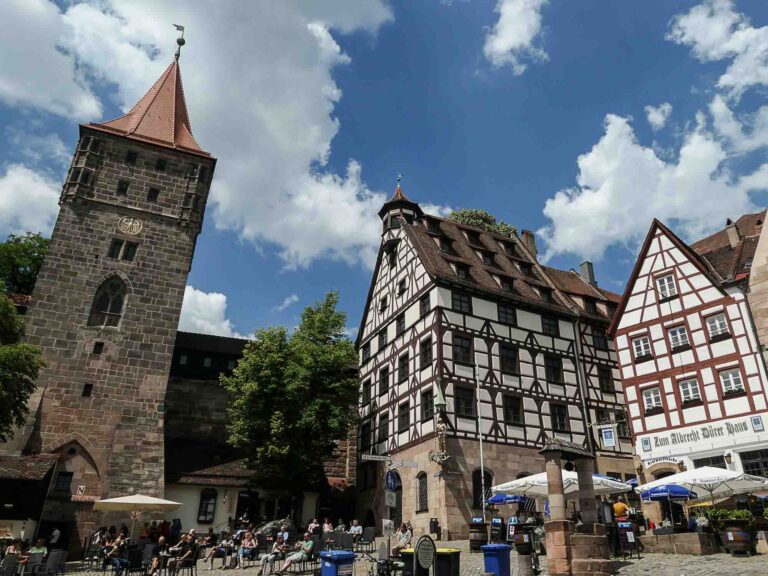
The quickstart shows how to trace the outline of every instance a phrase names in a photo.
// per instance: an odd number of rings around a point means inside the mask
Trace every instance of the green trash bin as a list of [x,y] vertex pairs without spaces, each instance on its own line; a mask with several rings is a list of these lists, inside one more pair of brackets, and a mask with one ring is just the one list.
[[461,550],[454,548],[437,548],[434,569],[434,576],[460,576],[460,556]]

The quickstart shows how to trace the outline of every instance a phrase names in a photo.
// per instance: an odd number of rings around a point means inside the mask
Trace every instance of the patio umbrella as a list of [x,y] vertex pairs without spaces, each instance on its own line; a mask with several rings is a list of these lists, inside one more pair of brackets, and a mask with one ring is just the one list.
[[635,490],[640,493],[662,485],[671,484],[682,486],[691,490],[696,489],[704,490],[709,493],[712,502],[716,496],[748,493],[757,490],[768,490],[768,479],[739,472],[713,467],[701,467],[665,477],[661,479],[636,487]]
[[164,511],[173,510],[181,506],[181,503],[139,494],[120,497],[100,500],[94,502],[94,509],[107,512],[125,512],[129,513],[132,519],[131,536],[133,538],[136,518],[137,519],[142,511]]
[[645,491],[640,494],[642,501],[647,502],[665,500],[686,500],[699,498],[695,492],[679,485],[671,484],[663,484]]
[[523,496],[512,495],[501,493],[497,493],[492,496],[486,500],[486,504],[501,505],[517,503],[524,503],[527,499]]
[[[495,493],[503,493],[524,496],[546,498],[548,494],[547,474],[544,472],[519,479],[495,486],[490,489]],[[631,491],[632,487],[622,482],[601,474],[593,474],[594,492],[597,496]],[[578,498],[578,477],[576,472],[562,471],[563,479],[564,495]]]

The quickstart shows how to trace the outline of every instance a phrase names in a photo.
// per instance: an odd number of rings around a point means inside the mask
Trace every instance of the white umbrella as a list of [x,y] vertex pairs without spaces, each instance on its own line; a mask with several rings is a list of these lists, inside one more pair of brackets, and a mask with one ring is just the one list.
[[[492,492],[543,498],[548,497],[548,486],[546,472],[543,472],[498,485],[491,488]],[[604,495],[632,491],[632,486],[609,477],[598,474],[593,474],[594,495]],[[568,496],[578,497],[579,488],[578,483],[578,476],[576,472],[562,471],[564,494]]]
[[665,477],[634,488],[638,493],[666,484],[675,484],[691,489],[702,489],[708,492],[713,502],[715,496],[739,494],[768,489],[768,479],[739,472],[713,467],[701,467]]
[[110,512],[129,512],[132,519],[131,537],[133,537],[136,520],[141,512],[148,511],[162,511],[173,510],[181,506],[181,503],[139,494],[100,500],[94,503],[94,510]]

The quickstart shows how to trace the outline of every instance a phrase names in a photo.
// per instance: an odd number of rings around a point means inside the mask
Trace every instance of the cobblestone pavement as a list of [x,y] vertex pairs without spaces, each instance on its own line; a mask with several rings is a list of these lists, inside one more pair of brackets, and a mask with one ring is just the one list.
[[[704,556],[658,554],[644,554],[640,560],[617,560],[617,576],[768,576],[768,555],[761,555],[750,557],[732,557],[727,554],[719,554]],[[482,554],[468,552],[468,542],[439,542],[439,547],[455,547],[461,550],[461,576],[481,576],[484,572]],[[257,576],[260,567],[255,563],[245,569],[219,570],[220,560],[215,560],[216,569],[208,571],[208,566],[198,565],[199,576]],[[354,576],[368,576],[371,564],[358,555],[354,568]],[[512,552],[511,561],[511,576],[518,576],[517,555]],[[540,576],[546,576],[546,557],[542,556]],[[76,565],[69,565],[68,572],[78,572]],[[94,576],[104,576],[98,571],[89,573]]]

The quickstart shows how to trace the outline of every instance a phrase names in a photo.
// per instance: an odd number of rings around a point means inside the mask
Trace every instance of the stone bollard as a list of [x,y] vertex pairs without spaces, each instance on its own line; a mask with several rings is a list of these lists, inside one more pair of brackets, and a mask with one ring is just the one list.
[[532,564],[531,555],[523,554],[518,554],[518,576],[534,576]]

